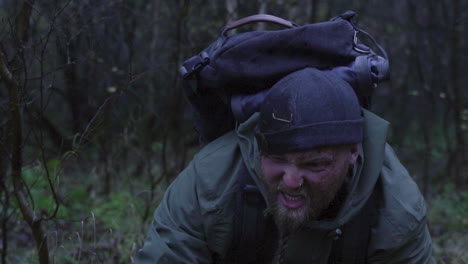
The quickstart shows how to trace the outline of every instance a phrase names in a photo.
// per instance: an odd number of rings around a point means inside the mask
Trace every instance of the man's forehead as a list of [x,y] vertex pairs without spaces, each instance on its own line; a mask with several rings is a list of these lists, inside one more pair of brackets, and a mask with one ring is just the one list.
[[332,146],[325,146],[327,147],[322,147],[310,149],[303,151],[287,153],[281,155],[288,159],[301,160],[315,159],[324,158],[333,158],[335,154],[339,148]]

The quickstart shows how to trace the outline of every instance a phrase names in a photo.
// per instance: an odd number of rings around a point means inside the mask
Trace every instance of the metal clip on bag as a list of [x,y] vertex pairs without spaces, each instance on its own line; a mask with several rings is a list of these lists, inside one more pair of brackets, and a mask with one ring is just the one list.
[[[269,88],[280,79],[290,73],[307,67],[311,67],[326,71],[332,71],[350,84],[356,93],[363,107],[369,108],[371,97],[378,83],[388,78],[389,66],[387,54],[368,33],[357,27],[353,21],[356,15],[353,11],[349,11],[326,22],[300,26],[278,17],[262,14],[250,16],[231,23],[222,28],[219,37],[201,53],[186,60],[181,67],[179,73],[183,80],[185,93],[193,107],[195,118],[195,126],[200,135],[202,142],[209,142],[235,127],[236,122],[243,122],[258,110]],[[264,22],[275,23],[287,28],[275,31],[254,31],[227,36],[230,30],[255,22]],[[378,49],[381,56],[360,42],[358,38],[359,33],[366,35]]]

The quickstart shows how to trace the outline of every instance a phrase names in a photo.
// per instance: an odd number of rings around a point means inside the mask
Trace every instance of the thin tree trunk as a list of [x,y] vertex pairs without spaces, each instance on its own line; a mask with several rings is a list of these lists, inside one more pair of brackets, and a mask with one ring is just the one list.
[[[435,108],[435,104],[432,92],[430,88],[428,80],[429,76],[424,71],[423,67],[424,65],[421,58],[427,58],[421,53],[425,50],[418,46],[412,45],[410,54],[412,54],[410,62],[414,63],[417,83],[420,87],[420,105],[418,114],[419,116],[418,120],[420,132],[421,132],[423,140],[424,150],[422,154],[422,170],[421,179],[423,195],[427,197],[429,190],[431,179],[430,171],[432,146],[430,131],[431,131],[431,126],[434,122],[434,115],[427,115],[427,112]],[[424,26],[417,22],[418,18],[416,11],[418,6],[413,2],[409,1],[407,2],[411,20],[409,24],[411,24],[413,28],[413,32],[416,32],[414,36],[416,39],[420,39],[424,37],[419,33],[424,32]]]
[[[266,14],[267,12],[267,0],[259,0],[259,6],[258,13],[261,14]],[[257,26],[257,30],[265,30],[265,24],[263,23],[258,23]]]
[[455,180],[458,185],[462,185],[466,183],[468,179],[464,179],[463,164],[465,161],[465,144],[462,124],[463,124],[462,114],[463,110],[463,91],[460,84],[459,75],[460,68],[459,47],[460,40],[459,36],[461,25],[459,24],[462,17],[462,11],[459,0],[452,0],[453,22],[450,26],[449,37],[450,48],[449,49],[450,53],[449,56],[450,82],[449,82],[452,89],[453,97],[453,115],[455,134],[455,146],[453,158],[455,159],[454,164]]
[[310,12],[309,23],[316,23],[318,20],[317,13],[318,15],[318,4],[319,0],[310,0]]
[[1,230],[2,236],[2,250],[1,254],[2,264],[7,264],[6,260],[8,251],[8,225],[9,217],[8,212],[10,204],[8,188],[6,184],[3,180],[4,180],[3,175],[2,176],[1,189],[0,194],[1,194],[5,197],[3,202],[2,203],[3,210],[2,211],[2,232]]
[[234,21],[238,19],[238,1],[236,0],[225,0],[225,5],[227,12],[226,22],[228,23]]
[[5,83],[8,88],[9,102],[9,108],[11,116],[10,131],[11,139],[10,137],[11,165],[11,175],[13,183],[14,193],[19,205],[20,210],[25,220],[31,228],[39,256],[39,262],[42,264],[49,264],[49,252],[47,242],[47,237],[42,225],[41,219],[37,217],[26,197],[26,192],[22,177],[22,150],[23,146],[22,135],[22,117],[20,108],[21,104],[20,93],[20,86],[17,79],[10,71],[7,66],[5,58],[2,53],[0,56],[0,74]]
[[[183,122],[183,114],[185,110],[185,105],[183,102],[184,95],[180,83],[180,79],[178,75],[174,73],[172,84],[172,90],[169,107],[169,125],[166,131],[165,131],[168,142],[171,149],[168,153],[180,153],[184,147],[182,138],[183,138],[182,126]],[[181,0],[176,5],[175,16],[176,14],[175,23],[175,48],[172,57],[174,67],[172,72],[176,73],[183,57],[184,42],[186,39],[185,34],[187,33],[185,29],[185,22],[190,9],[190,1],[186,0]],[[172,175],[177,169],[178,161],[180,157],[178,156],[169,156],[175,161],[170,163],[169,173]]]
[[22,124],[21,99],[20,92],[21,88],[20,81],[20,77],[23,73],[25,69],[22,60],[23,54],[23,48],[28,39],[29,29],[29,22],[33,5],[35,0],[22,1],[21,9],[16,19],[16,32],[12,33],[16,35],[18,54],[11,63],[15,69],[14,74],[10,69],[5,54],[0,53],[0,74],[1,78],[8,90],[10,120],[8,137],[7,141],[9,145],[10,157],[11,178],[13,183],[13,193],[18,203],[19,208],[25,220],[31,228],[33,236],[35,240],[40,264],[49,264],[49,253],[47,240],[47,236],[43,227],[41,218],[36,215],[29,202],[26,196],[26,188],[22,176],[22,155],[23,147]]
[[[7,183],[7,173],[9,164],[8,147],[7,141],[10,137],[8,133],[10,126],[8,120],[8,115],[6,111],[2,111],[0,114],[2,117],[0,120],[0,122],[7,125],[0,126],[0,199],[3,199],[2,202],[3,211],[2,212],[2,243],[2,250],[1,254],[2,264],[6,264],[6,259],[8,251],[8,219],[9,221],[8,213],[10,202],[10,198],[9,187]],[[6,122],[1,122],[3,118]]]

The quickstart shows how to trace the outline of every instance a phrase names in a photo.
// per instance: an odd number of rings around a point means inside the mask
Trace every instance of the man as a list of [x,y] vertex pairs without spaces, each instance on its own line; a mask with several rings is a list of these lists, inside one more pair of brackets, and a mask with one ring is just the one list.
[[[361,109],[352,88],[345,82],[331,73],[307,68],[290,74],[279,81],[270,90],[259,112],[233,131],[211,142],[198,153],[190,164],[174,181],[167,190],[163,200],[157,209],[145,245],[138,255],[136,263],[228,263],[237,257],[233,255],[235,224],[239,219],[236,210],[236,195],[239,184],[239,175],[244,169],[259,190],[266,203],[265,218],[273,219],[274,227],[272,232],[267,232],[263,242],[271,247],[258,255],[254,263],[435,263],[431,256],[431,239],[426,225],[424,200],[414,182],[385,141],[388,123],[370,112]],[[363,260],[359,262],[354,251],[363,251]]]

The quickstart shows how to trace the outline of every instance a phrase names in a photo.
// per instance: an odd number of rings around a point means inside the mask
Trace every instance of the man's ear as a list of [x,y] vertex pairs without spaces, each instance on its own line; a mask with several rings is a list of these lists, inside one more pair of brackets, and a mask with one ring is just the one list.
[[350,150],[349,160],[349,164],[354,165],[356,162],[359,155],[359,149],[358,144],[352,144],[354,145],[350,145],[349,152]]

